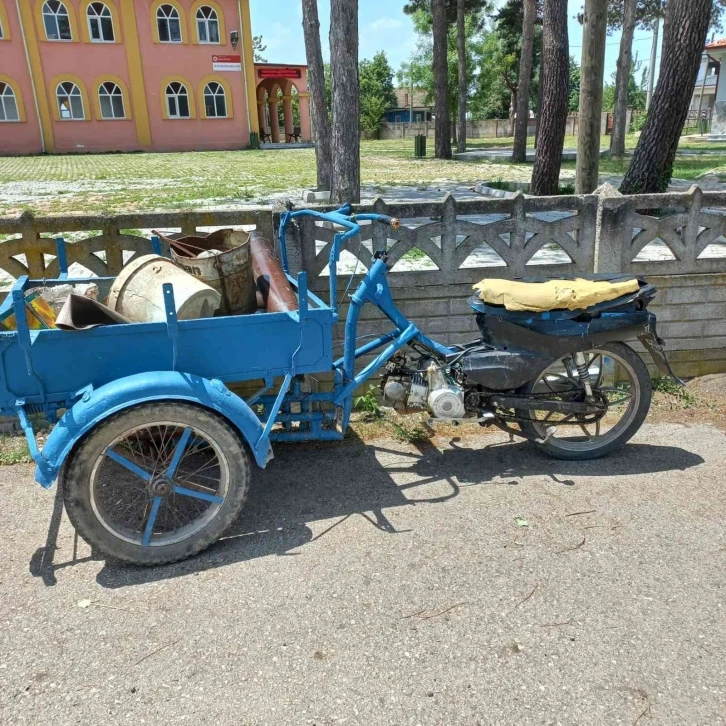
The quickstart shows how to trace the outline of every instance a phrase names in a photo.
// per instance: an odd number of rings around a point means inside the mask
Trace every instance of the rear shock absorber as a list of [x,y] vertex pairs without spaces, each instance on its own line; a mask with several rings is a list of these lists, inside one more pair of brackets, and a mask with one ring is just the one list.
[[584,354],[585,353],[579,352],[573,355],[579,378],[584,387],[588,397],[592,397],[593,393],[590,378],[589,367]]

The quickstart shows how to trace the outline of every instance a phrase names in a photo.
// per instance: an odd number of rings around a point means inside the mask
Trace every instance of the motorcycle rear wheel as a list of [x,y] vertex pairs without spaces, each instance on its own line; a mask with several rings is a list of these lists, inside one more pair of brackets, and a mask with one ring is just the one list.
[[[530,411],[520,412],[531,418],[540,418],[537,422],[522,422],[521,429],[530,437],[546,441],[535,444],[541,451],[554,458],[575,461],[591,460],[606,456],[622,448],[640,429],[648,413],[652,398],[652,386],[648,369],[640,356],[629,346],[623,343],[609,343],[584,353],[587,362],[593,392],[603,393],[609,401],[608,412],[601,422],[573,426],[572,422],[559,426],[553,436],[547,437],[547,429],[557,424],[556,420],[549,419],[541,412]],[[522,390],[526,395],[561,390],[568,385],[582,387],[570,355],[548,367]]]

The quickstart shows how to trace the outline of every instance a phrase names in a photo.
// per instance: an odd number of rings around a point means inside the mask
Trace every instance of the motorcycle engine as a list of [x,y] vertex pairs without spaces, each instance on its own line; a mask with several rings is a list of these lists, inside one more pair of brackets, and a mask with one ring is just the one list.
[[457,419],[465,416],[464,391],[451,377],[447,372],[430,359],[420,359],[414,368],[405,354],[398,354],[389,362],[383,375],[381,387],[385,401],[394,407],[427,409],[435,418],[448,419]]

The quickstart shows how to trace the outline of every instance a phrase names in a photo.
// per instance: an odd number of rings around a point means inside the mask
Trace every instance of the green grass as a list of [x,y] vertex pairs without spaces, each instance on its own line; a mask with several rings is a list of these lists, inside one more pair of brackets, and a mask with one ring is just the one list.
[[688,408],[698,404],[698,398],[688,389],[675,383],[672,379],[663,377],[652,380],[653,390],[667,395],[677,400],[683,407]]
[[[129,211],[185,210],[273,202],[287,196],[297,197],[300,191],[315,185],[315,157],[313,149],[292,149],[279,151],[247,151],[77,155],[21,157],[0,157],[0,215],[16,215],[28,209],[36,213],[111,213]],[[488,162],[468,163],[432,159],[433,144],[429,144],[429,158],[413,159],[413,138],[385,141],[363,141],[361,145],[361,172],[363,185],[376,191],[387,187],[405,185],[436,189],[438,182],[449,181],[468,186],[486,180],[530,181],[532,165]],[[674,176],[691,180],[710,172],[726,175],[726,158],[717,154],[726,151],[726,145],[695,141],[683,141],[682,149],[705,152],[703,156],[679,156]],[[603,159],[601,174],[623,175],[629,159],[620,161]],[[511,147],[512,139],[470,140],[469,148]],[[566,183],[574,178],[575,163],[564,163],[562,178]],[[567,137],[567,148],[576,147],[576,137]],[[628,147],[633,148],[637,142],[636,137],[628,137]]]
[[25,436],[16,436],[2,435],[0,438],[0,466],[28,463],[32,461]]

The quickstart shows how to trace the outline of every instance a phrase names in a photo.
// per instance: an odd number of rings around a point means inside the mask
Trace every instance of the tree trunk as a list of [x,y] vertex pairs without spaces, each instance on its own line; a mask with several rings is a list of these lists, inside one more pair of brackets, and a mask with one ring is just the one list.
[[332,171],[331,200],[340,203],[360,201],[360,117],[358,63],[359,36],[358,31],[358,0],[331,0],[330,33],[330,55],[332,90],[332,157],[335,161]]
[[518,94],[514,135],[514,147],[512,160],[516,163],[526,163],[526,158],[528,129],[529,121],[529,104],[530,88],[532,73],[535,25],[537,6],[537,0],[524,0],[524,7],[522,45],[520,59],[518,89]]
[[466,128],[467,108],[468,88],[466,46],[466,19],[465,10],[466,0],[458,0],[457,5],[457,43],[458,65],[458,136],[457,151],[461,153],[466,152]]
[[557,192],[563,151],[569,101],[569,50],[567,0],[544,0],[543,4],[542,91],[541,115],[540,128],[533,172],[531,190],[534,195],[553,195]]
[[624,14],[619,56],[617,66],[616,87],[614,109],[614,124],[612,132],[610,148],[611,155],[615,157],[623,157],[625,153],[625,138],[627,134],[628,96],[630,78],[632,71],[632,49],[636,18],[637,0],[624,0]]
[[510,100],[510,105],[508,121],[509,121],[508,136],[513,137],[515,132],[515,116],[518,104],[518,93],[517,89],[512,89],[510,92],[511,95]]
[[599,177],[600,147],[604,70],[607,28],[607,0],[585,0],[579,110],[580,120],[576,177],[576,188],[578,194],[590,194],[597,188]]
[[666,191],[672,176],[674,162],[682,130],[687,117],[706,39],[712,6],[712,0],[671,0],[666,18],[660,75],[649,112],[631,164],[620,189],[623,194],[658,193]]
[[450,159],[452,155],[451,144],[451,130],[448,87],[448,30],[446,14],[446,0],[433,0],[432,5],[433,27],[433,63],[435,107],[435,158]]
[[331,190],[332,161],[331,144],[331,131],[326,100],[324,69],[321,45],[317,0],[302,0],[303,26],[308,68],[308,83],[311,99],[311,113],[316,145],[317,175],[317,190]]

